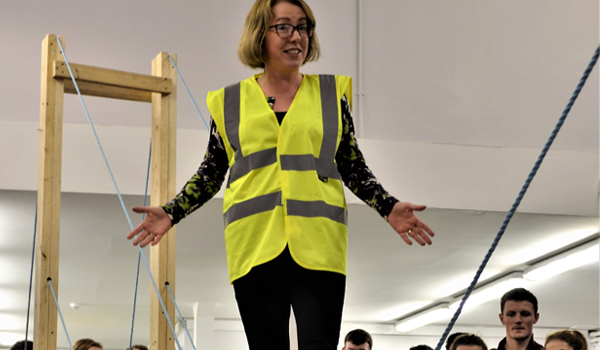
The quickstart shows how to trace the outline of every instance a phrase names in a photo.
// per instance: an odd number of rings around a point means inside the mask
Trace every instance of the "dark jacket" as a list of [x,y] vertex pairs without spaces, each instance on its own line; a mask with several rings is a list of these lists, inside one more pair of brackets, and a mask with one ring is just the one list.
[[[543,350],[544,348],[542,345],[534,341],[533,333],[531,337],[531,338],[526,350]],[[497,350],[506,350],[506,337],[502,339],[498,345],[498,346]]]

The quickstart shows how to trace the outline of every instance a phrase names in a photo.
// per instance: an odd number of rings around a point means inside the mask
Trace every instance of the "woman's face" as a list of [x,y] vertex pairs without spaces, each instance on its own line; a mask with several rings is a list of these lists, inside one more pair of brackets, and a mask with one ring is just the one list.
[[553,339],[548,342],[545,347],[545,350],[574,350],[572,347],[568,345],[568,343],[562,340],[558,339]]
[[[267,56],[267,61],[264,69],[276,72],[280,74],[290,74],[299,70],[307,55],[309,39],[307,35],[301,36],[297,30],[293,30],[293,34],[288,38],[283,39],[278,34],[275,28],[269,28],[266,33],[265,38],[265,49]],[[301,7],[285,2],[279,2],[272,8],[273,17],[269,26],[280,24],[289,24],[296,26],[307,23],[306,15]]]

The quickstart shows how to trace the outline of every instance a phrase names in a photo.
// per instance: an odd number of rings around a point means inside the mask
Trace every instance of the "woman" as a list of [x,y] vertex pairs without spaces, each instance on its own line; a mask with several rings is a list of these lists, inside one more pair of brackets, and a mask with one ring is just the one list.
[[587,350],[588,348],[586,339],[584,335],[580,332],[576,330],[561,330],[548,334],[546,337],[544,349],[547,350]]
[[347,211],[342,181],[358,196],[379,212],[410,246],[412,239],[421,245],[431,244],[432,230],[414,215],[413,211],[425,210],[425,206],[401,203],[383,189],[366,165],[356,143],[351,116],[351,78],[340,76],[302,75],[299,70],[304,63],[317,60],[320,54],[313,13],[302,0],[257,0],[248,15],[238,49],[241,62],[252,68],[264,68],[263,72],[241,82],[208,94],[207,103],[212,116],[210,140],[205,158],[197,172],[177,196],[163,207],[132,208],[136,213],[147,213],[147,218],[128,235],[128,240],[139,234],[133,244],[156,245],[168,229],[214,196],[221,186],[228,168],[230,172],[224,197],[225,234],[229,272],[250,349],[289,349],[289,325],[290,305],[294,308],[300,349],[335,349],[339,336],[345,287],[347,232]]

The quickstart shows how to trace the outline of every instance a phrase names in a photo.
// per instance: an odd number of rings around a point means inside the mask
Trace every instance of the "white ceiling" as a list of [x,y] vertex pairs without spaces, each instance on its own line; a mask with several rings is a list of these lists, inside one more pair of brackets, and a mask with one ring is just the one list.
[[[563,109],[598,44],[598,1],[590,0],[573,2],[532,0],[482,1],[469,0],[441,1],[412,1],[368,0],[363,4],[363,91],[365,95],[362,137],[366,138],[450,144],[540,149]],[[0,16],[0,29],[4,48],[2,78],[0,90],[1,119],[38,121],[40,44],[47,33],[65,36],[68,58],[73,62],[149,74],[151,60],[161,50],[178,55],[178,66],[206,117],[208,113],[204,103],[205,93],[253,74],[237,61],[236,50],[244,19],[253,2],[249,0],[207,1],[176,0],[172,1],[120,1],[34,0],[6,3]],[[323,57],[319,62],[306,66],[305,73],[326,72],[349,75],[357,82],[357,1],[329,0],[310,3],[317,18],[317,30],[323,49]],[[553,149],[588,152],[598,152],[598,75],[596,70],[571,113],[572,129],[563,132]],[[103,101],[87,100],[96,123],[110,125],[148,125],[149,117],[134,104],[117,101],[108,105]],[[178,125],[182,128],[204,128],[180,84],[178,115]],[[78,100],[71,98],[78,113],[65,113],[65,122],[85,123]]]
[[[599,42],[598,1],[586,0],[574,2],[458,0],[450,1],[371,0],[363,2],[363,78],[358,77],[357,1],[339,0],[309,1],[317,17],[317,32],[323,48],[323,59],[306,67],[305,73],[322,72],[353,75],[357,94],[360,79],[365,100],[361,107],[355,96],[355,121],[364,145],[380,154],[366,157],[386,186],[402,182],[401,198],[442,204],[420,215],[438,234],[431,247],[407,247],[372,210],[363,205],[351,204],[348,282],[344,322],[387,324],[408,308],[447,299],[465,289],[500,226],[506,212],[488,210],[493,205],[464,205],[459,203],[493,203],[500,192],[516,198],[516,190],[504,190],[506,173],[480,160],[502,148],[521,154],[538,153],[555,124]],[[38,121],[40,45],[47,33],[64,35],[69,61],[148,74],[151,60],[160,50],[178,54],[178,66],[206,118],[205,93],[253,74],[237,62],[235,51],[241,28],[252,1],[163,1],[35,0],[4,3],[0,12],[0,123],[17,122],[25,124]],[[88,336],[100,340],[109,348],[123,348],[128,342],[137,252],[123,237],[129,227],[114,195],[98,193],[64,193],[62,201],[60,287],[59,298],[72,340]],[[598,69],[596,67],[551,150],[572,161],[564,173],[542,166],[540,173],[549,190],[525,199],[546,201],[547,208],[516,214],[484,273],[483,279],[503,275],[552,252],[598,234],[597,214],[599,109]],[[24,332],[34,215],[37,144],[5,144],[2,154],[0,161],[0,294],[0,331]],[[195,301],[214,306],[214,316],[219,319],[239,318],[227,277],[219,198],[214,200],[178,226],[176,295],[179,305],[187,310]],[[529,287],[540,298],[540,327],[599,328],[599,266],[592,264]],[[150,106],[89,98],[85,99],[94,122],[104,126],[149,127]],[[439,171],[417,176],[410,168],[422,168],[418,148],[469,146],[472,153],[461,151],[472,163],[443,164]],[[460,316],[457,324],[474,330],[498,325],[496,300]],[[144,343],[147,334],[148,276],[141,270],[135,338]],[[178,125],[181,130],[204,128],[179,82]],[[445,183],[449,175],[462,173],[475,186],[485,185],[486,191],[464,191],[453,200],[436,201],[457,189]],[[75,96],[65,97],[65,123],[87,123]],[[560,190],[578,185],[593,199],[584,206]],[[77,175],[90,182],[106,180],[107,175],[82,164]],[[387,146],[408,144],[416,157],[408,164]],[[574,183],[566,174],[586,170],[585,183]],[[127,207],[141,203],[141,196],[126,196]],[[23,177],[27,185],[11,186],[15,177]],[[508,167],[507,173],[527,174],[525,169]],[[16,176],[9,169],[22,167],[30,170]],[[72,301],[83,305],[76,312],[67,307]],[[59,329],[59,346],[67,344]],[[200,163],[197,157],[186,162]]]

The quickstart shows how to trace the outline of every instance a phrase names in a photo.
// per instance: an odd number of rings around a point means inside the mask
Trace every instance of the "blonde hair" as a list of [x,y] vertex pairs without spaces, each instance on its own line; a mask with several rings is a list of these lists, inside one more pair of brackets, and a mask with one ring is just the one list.
[[555,340],[561,340],[567,343],[571,347],[575,350],[588,350],[587,341],[584,335],[580,332],[576,330],[561,330],[549,334],[546,336],[544,349],[550,341]]
[[88,338],[83,338],[85,339],[80,339],[73,344],[73,349],[76,350],[87,350],[92,347],[97,347],[101,349],[103,349],[102,345],[99,343],[93,340]]
[[[243,64],[253,69],[264,68],[268,58],[264,48],[264,41],[267,29],[273,16],[272,8],[279,2],[286,2],[300,7],[306,15],[308,23],[314,27],[316,26],[316,20],[312,11],[306,3],[302,0],[257,0],[254,4],[247,16],[241,38],[238,47],[238,57]],[[316,33],[313,28],[313,33],[309,40],[307,55],[303,64],[313,61],[317,61],[320,56],[320,48]]]

